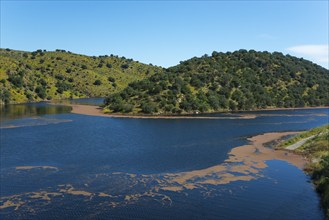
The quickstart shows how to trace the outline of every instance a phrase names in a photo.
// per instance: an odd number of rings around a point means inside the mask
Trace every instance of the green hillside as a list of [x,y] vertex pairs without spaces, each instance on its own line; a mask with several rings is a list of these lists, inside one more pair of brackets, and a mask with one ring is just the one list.
[[213,52],[211,56],[206,55],[200,58],[195,58],[182,62],[178,65],[167,69],[163,72],[137,82],[130,83],[128,87],[118,93],[110,95],[106,100],[106,111],[111,112],[157,114],[188,113],[260,109],[276,107],[291,107],[320,106],[329,104],[329,71],[309,61],[280,53],[275,53],[240,50],[235,52],[221,53]]
[[131,82],[142,79],[157,72],[161,72],[162,68],[144,64],[123,57],[113,56],[103,56],[93,57],[76,54],[62,50],[58,50],[51,52],[40,50],[33,52],[16,51],[7,49],[0,49],[0,95],[1,103],[17,103],[56,99],[105,96],[123,89]]

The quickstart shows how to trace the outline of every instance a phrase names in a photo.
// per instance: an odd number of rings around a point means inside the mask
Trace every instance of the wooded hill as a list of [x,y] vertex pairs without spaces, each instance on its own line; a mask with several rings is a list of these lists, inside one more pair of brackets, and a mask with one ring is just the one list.
[[17,51],[8,49],[0,49],[0,103],[16,103],[58,99],[86,97],[95,97],[106,96],[112,93],[120,91],[130,83],[144,78],[155,73],[160,73],[163,68],[144,64],[123,57],[113,56],[115,55],[94,57],[76,54],[63,50],[58,50],[51,52],[40,50],[32,52]]
[[205,55],[199,59],[195,57],[159,73],[142,80],[130,83],[125,89],[118,93],[110,95],[105,101],[106,111],[110,112],[156,114],[168,114],[205,112],[260,109],[276,107],[296,107],[329,105],[329,71],[324,68],[309,61],[280,53],[275,53],[240,50],[239,51],[223,53],[213,52],[211,56]]

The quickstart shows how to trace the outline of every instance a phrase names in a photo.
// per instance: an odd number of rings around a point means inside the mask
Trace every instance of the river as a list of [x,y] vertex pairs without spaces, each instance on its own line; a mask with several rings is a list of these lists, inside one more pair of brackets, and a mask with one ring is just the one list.
[[[278,157],[272,157],[268,146],[264,149],[246,154],[242,154],[248,146],[252,149],[258,143],[249,138],[272,132],[302,131],[328,123],[328,108],[247,112],[257,117],[251,118],[241,118],[236,114],[210,114],[210,116],[220,116],[220,119],[158,119],[118,118],[91,116],[70,113],[71,107],[42,103],[11,105],[1,110],[1,186],[0,219],[193,219],[325,219],[319,200],[309,177],[291,159],[291,155],[282,154]],[[84,104],[98,104],[99,100],[82,100]]]

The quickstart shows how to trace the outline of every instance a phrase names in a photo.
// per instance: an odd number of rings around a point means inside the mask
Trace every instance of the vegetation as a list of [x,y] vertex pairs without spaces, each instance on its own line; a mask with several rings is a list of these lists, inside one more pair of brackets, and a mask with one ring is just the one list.
[[304,144],[300,147],[295,150],[295,151],[304,155],[308,157],[311,162],[305,170],[311,174],[314,183],[318,192],[321,196],[322,200],[322,204],[326,212],[326,216],[329,220],[329,125],[319,127],[303,133],[292,138],[281,144],[279,147],[285,147],[297,142],[302,139],[312,136],[315,136],[310,139]]
[[276,52],[272,53],[240,50],[235,52],[221,53],[213,52],[211,56],[206,55],[200,58],[195,58],[185,61],[158,74],[154,74],[143,80],[130,83],[123,91],[111,95],[105,100],[106,110],[110,112],[123,112],[122,107],[126,105],[132,106],[131,113],[162,114],[188,113],[245,110],[260,109],[276,107],[297,107],[329,105],[329,71],[309,61]]
[[127,58],[110,55],[106,56],[93,57],[76,54],[63,50],[58,50],[50,52],[43,50],[39,50],[32,52],[27,52],[3,49],[0,49],[0,103],[17,103],[57,99],[106,96],[113,93],[120,91],[133,81],[140,80],[146,77],[150,74],[159,73],[163,71],[160,67],[145,65]]

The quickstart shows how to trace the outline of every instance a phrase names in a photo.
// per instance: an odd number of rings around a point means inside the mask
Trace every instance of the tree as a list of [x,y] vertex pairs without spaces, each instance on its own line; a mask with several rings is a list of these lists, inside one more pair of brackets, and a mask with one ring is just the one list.
[[122,64],[121,67],[123,69],[128,69],[129,67],[129,65],[127,64]]
[[93,85],[94,85],[98,86],[102,84],[101,80],[98,79],[94,81]]
[[110,76],[108,77],[108,81],[115,83],[113,82],[115,82],[115,78]]
[[237,108],[237,106],[235,102],[231,100],[229,102],[229,109],[233,111],[235,111]]
[[0,98],[3,103],[8,104],[9,104],[10,100],[10,92],[6,89],[0,89]]
[[154,113],[158,111],[156,104],[152,102],[145,102],[147,103],[142,103],[141,108],[143,113],[150,114],[150,113]]
[[41,99],[45,99],[47,94],[46,95],[46,91],[45,88],[41,86],[37,86],[35,90],[35,91],[37,94]]
[[8,81],[12,83],[15,87],[21,88],[23,85],[24,84],[23,79],[20,75],[12,74],[14,75],[10,75],[8,78]]

